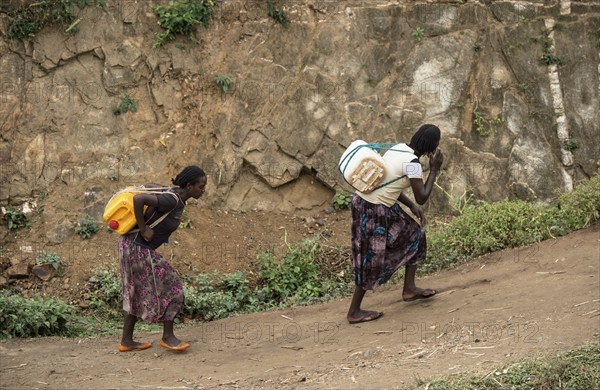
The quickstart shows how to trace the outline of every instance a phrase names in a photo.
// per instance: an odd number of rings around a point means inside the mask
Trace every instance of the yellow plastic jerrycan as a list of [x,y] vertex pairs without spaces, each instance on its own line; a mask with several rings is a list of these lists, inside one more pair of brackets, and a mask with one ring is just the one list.
[[[103,218],[110,228],[119,234],[122,235],[127,233],[134,228],[137,224],[133,208],[133,197],[139,192],[129,191],[124,191],[113,196],[105,208]],[[129,187],[127,188],[135,189],[135,187]],[[148,207],[144,206],[144,211]]]

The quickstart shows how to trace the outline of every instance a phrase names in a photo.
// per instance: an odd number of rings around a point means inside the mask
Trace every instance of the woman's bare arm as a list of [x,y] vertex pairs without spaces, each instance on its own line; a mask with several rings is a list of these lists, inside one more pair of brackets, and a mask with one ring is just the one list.
[[421,178],[411,178],[410,180],[411,188],[413,192],[415,199],[419,205],[423,205],[428,199],[431,194],[439,170],[440,170],[443,163],[444,156],[441,150],[437,149],[433,155],[430,160],[430,165],[431,169],[425,184]]
[[152,239],[152,235],[154,235],[149,232],[146,236],[146,225],[144,219],[144,206],[158,206],[158,199],[154,194],[150,194],[140,193],[141,194],[136,194],[133,198],[134,213],[140,232],[145,239],[149,241]]

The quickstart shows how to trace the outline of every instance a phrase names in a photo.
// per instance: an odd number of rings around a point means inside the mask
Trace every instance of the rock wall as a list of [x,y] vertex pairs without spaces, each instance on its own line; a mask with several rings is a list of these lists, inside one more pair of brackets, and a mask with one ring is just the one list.
[[[183,37],[153,50],[154,35],[160,30],[150,2],[129,0],[78,10],[80,32],[69,36],[60,26],[46,27],[31,40],[9,40],[5,33],[10,17],[1,13],[0,66],[0,118],[1,204],[20,205],[43,197],[61,215],[74,215],[86,211],[98,217],[108,196],[119,187],[151,181],[166,184],[184,166],[197,163],[209,173],[209,188],[204,202],[211,207],[289,211],[326,205],[336,188],[347,188],[337,170],[337,161],[348,143],[359,138],[374,143],[406,141],[422,123],[436,123],[443,131],[442,146],[448,156],[439,185],[456,198],[470,190],[476,198],[494,201],[508,197],[544,201],[599,172],[600,96],[600,5],[594,1],[447,1],[438,3],[407,1],[330,1],[308,0],[282,3],[291,24],[285,29],[268,16],[267,1],[221,1],[210,24],[196,30],[197,45]],[[125,92],[138,102],[138,110],[120,115],[112,114]],[[223,94],[214,82],[215,75],[228,75],[234,80],[230,90]],[[439,190],[431,200],[435,210],[448,210],[448,198]],[[492,132],[482,136],[477,130]]]

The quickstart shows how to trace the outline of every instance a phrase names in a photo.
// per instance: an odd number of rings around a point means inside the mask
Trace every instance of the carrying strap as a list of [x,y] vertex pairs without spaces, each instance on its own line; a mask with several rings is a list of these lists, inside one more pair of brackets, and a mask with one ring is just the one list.
[[[132,192],[148,194],[169,194],[175,197],[176,203],[175,207],[164,214],[151,224],[148,227],[153,228],[159,224],[176,208],[179,203],[180,199],[178,195],[173,192],[169,192],[173,187],[153,187],[147,188],[144,186],[137,187],[127,188],[117,192],[113,197],[118,195],[122,193]],[[139,232],[139,229],[133,229],[126,234]]]
[[[363,144],[357,146],[348,153],[340,163],[338,167],[344,179],[347,183],[351,185],[345,178],[345,172],[352,158],[362,147],[367,147],[378,152],[382,150],[389,151],[393,151],[407,153],[411,153],[404,150],[393,149],[394,144],[385,143],[383,144]],[[379,185],[372,190],[374,191],[404,178],[408,176],[403,174],[403,176],[393,179],[385,183]]]
[[[148,226],[151,228],[153,228],[163,221],[174,209],[171,210],[164,214],[159,218],[151,224]],[[129,233],[134,233],[139,232],[139,229],[135,229],[128,232]]]

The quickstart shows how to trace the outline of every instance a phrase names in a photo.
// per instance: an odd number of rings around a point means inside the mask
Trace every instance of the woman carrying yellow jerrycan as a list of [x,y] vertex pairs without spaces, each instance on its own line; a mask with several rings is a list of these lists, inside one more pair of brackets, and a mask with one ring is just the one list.
[[[141,343],[133,340],[134,327],[138,317],[149,323],[163,322],[163,336],[159,343],[162,347],[177,351],[184,351],[191,345],[181,341],[173,333],[174,318],[182,311],[184,300],[182,282],[173,268],[155,249],[166,243],[171,235],[179,226],[186,201],[190,198],[200,199],[205,190],[207,178],[203,170],[196,166],[187,166],[171,182],[176,186],[161,193],[138,193],[133,198],[133,209],[138,229],[120,236],[118,245],[123,299],[124,321],[122,338],[117,350],[121,352],[143,350],[153,346],[150,342]],[[159,223],[151,227],[159,219]]]

